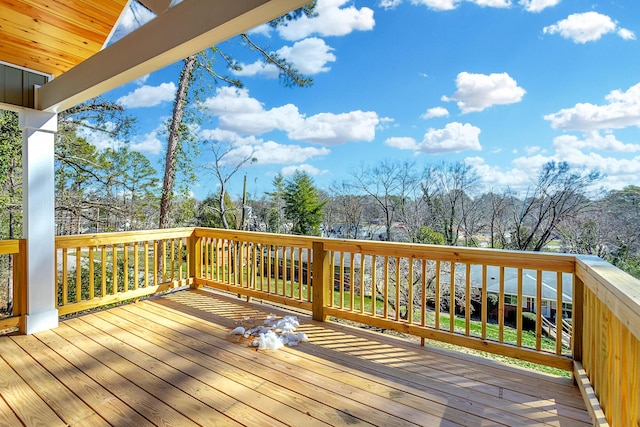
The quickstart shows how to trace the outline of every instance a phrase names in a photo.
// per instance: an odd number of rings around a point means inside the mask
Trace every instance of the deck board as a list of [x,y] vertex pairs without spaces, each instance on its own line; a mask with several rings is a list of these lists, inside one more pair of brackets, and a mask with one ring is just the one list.
[[277,308],[203,290],[188,290],[66,320],[54,330],[27,336],[0,337],[0,425],[60,425],[233,425],[264,426],[376,425],[381,426],[530,425],[583,426],[591,423],[578,389],[567,379],[562,379],[466,354],[426,347],[394,337],[332,322],[316,322],[304,313],[296,313],[309,342],[276,351],[260,352],[249,346],[247,341],[227,334],[240,320],[250,318],[258,324],[271,312],[279,316],[292,313]]

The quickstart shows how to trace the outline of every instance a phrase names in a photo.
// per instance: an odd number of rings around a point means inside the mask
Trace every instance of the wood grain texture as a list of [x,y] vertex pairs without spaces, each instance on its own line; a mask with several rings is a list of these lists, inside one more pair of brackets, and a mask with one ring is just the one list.
[[429,347],[421,348],[418,343],[330,322],[314,322],[309,315],[297,313],[310,342],[276,351],[258,352],[244,340],[232,339],[227,332],[239,321],[248,317],[258,323],[270,313],[280,316],[293,313],[204,289],[184,291],[63,321],[58,329],[32,335],[0,338],[0,402],[0,424],[15,425],[16,418],[29,425],[55,425],[56,420],[72,425],[284,425],[443,426],[466,425],[589,425],[589,417],[578,390],[571,381],[505,365],[478,357]]
[[61,74],[102,49],[127,2],[126,0],[102,0],[98,1],[80,0],[0,0],[0,60],[23,67],[56,76]]

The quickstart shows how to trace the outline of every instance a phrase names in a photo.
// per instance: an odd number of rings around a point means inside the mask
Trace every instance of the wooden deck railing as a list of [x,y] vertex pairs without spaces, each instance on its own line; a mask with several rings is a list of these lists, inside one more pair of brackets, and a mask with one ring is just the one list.
[[9,301],[6,301],[11,308],[9,316],[4,317],[0,317],[0,331],[16,328],[23,332],[26,297],[25,275],[26,269],[25,265],[26,257],[26,244],[25,240],[5,240],[0,242],[0,256],[7,256],[9,260],[6,266],[6,270],[2,272],[4,277],[7,281],[5,289]]
[[[317,321],[333,317],[485,351],[572,371],[597,422],[608,422],[615,426],[640,425],[640,282],[598,258],[580,256],[364,241],[354,241],[200,228],[177,229],[60,237],[56,238],[57,292],[59,313],[63,315],[140,297],[182,285],[209,286],[245,296],[310,310]],[[22,241],[0,243],[0,254],[11,253],[16,262],[14,301],[24,301]],[[559,314],[552,319],[557,339],[549,340],[543,333],[541,307],[550,300],[544,296],[543,288],[550,288],[548,276],[553,276],[555,304]],[[525,331],[523,313],[526,299],[535,312],[535,324],[532,332]],[[572,291],[570,325],[560,315],[568,290]],[[515,277],[517,284],[515,293],[506,298],[506,277]],[[525,280],[533,280],[533,296],[525,291]],[[2,322],[20,325],[19,307],[15,317]],[[508,307],[514,320],[507,324]]]
[[582,323],[574,322],[573,329],[583,331],[578,337],[583,341],[574,343],[575,377],[578,381],[585,375],[588,379],[587,387],[581,387],[585,400],[597,396],[602,410],[592,413],[592,418],[601,420],[605,419],[613,426],[640,426],[640,281],[625,273],[597,257],[578,256],[576,262],[576,286],[580,299],[576,299],[575,305],[582,309],[577,317]]
[[193,228],[98,234],[56,237],[56,260],[57,272],[56,276],[57,306],[61,316],[141,297],[182,285],[191,283],[192,274],[188,267],[190,253],[189,246]]
[[[219,230],[195,229],[202,248],[201,268],[195,278],[195,283],[283,304],[292,305],[312,311],[316,319],[323,320],[330,316],[409,334],[568,370],[573,370],[570,349],[563,347],[562,315],[556,316],[558,338],[552,343],[543,336],[541,310],[537,310],[536,330],[531,334],[523,332],[522,303],[517,304],[514,326],[508,329],[505,323],[505,271],[511,268],[518,278],[517,301],[523,301],[523,276],[525,271],[536,276],[535,307],[542,307],[542,273],[553,273],[556,279],[558,308],[563,306],[563,289],[570,285],[564,284],[563,273],[573,273],[575,264],[573,256],[500,251],[382,242],[337,240]],[[489,322],[488,267],[497,270],[501,284],[496,303],[495,322]],[[473,283],[473,272],[478,272],[480,283]],[[531,336],[530,340],[523,339],[524,335]]]

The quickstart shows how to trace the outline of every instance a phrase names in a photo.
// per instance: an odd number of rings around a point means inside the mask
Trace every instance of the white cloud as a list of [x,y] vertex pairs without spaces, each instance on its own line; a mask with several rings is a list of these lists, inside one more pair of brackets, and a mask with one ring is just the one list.
[[468,0],[476,4],[479,6],[483,7],[504,8],[508,8],[512,6],[511,0]]
[[442,101],[450,101],[455,100],[462,113],[478,112],[494,105],[505,104],[509,104],[520,102],[526,91],[522,88],[518,86],[516,81],[506,73],[493,73],[489,75],[462,72],[457,75],[456,81],[457,91],[452,97],[442,97]]
[[482,7],[505,8],[509,8],[512,4],[511,0],[411,0],[412,5],[423,5],[433,10],[440,11],[452,10],[455,9],[464,1],[475,4]]
[[294,64],[299,71],[304,74],[316,74],[322,72],[326,72],[331,69],[325,65],[329,62],[335,62],[337,57],[330,51],[334,50],[321,39],[314,37],[310,37],[295,43],[292,47],[286,46],[279,49],[277,53]]
[[272,141],[266,141],[253,135],[247,136],[242,136],[232,131],[216,128],[217,129],[203,129],[200,133],[205,139],[229,144],[230,151],[225,157],[226,163],[235,164],[249,156],[251,156],[256,159],[255,164],[259,165],[264,164],[290,164],[303,162],[316,157],[330,155],[330,150],[324,147],[303,147],[299,145],[289,144],[282,144]]
[[640,152],[640,144],[627,144],[620,141],[612,134],[601,135],[600,132],[589,132],[584,135],[584,139],[580,139],[576,136],[572,135],[562,135],[553,139],[553,147],[557,150],[563,150],[569,148],[579,150],[589,149],[621,153],[629,153]]
[[255,35],[261,35],[265,37],[270,37],[271,35],[272,29],[270,25],[266,23],[264,23],[248,31],[248,34]]
[[625,40],[635,39],[635,34],[630,30],[618,27],[617,23],[612,20],[609,16],[592,11],[588,12],[572,14],[565,19],[554,24],[543,28],[543,34],[559,34],[563,37],[571,40],[575,43],[585,43],[598,40],[605,34],[616,32]]
[[227,86],[217,88],[215,96],[206,99],[201,106],[214,115],[232,114],[236,113],[241,114],[264,112],[262,104],[257,99],[249,97],[249,93],[247,89],[236,88]]
[[299,40],[314,34],[318,34],[322,36],[341,36],[346,35],[355,30],[360,30],[364,31],[373,29],[375,22],[372,9],[365,7],[358,9],[354,6],[341,7],[349,0],[318,0],[316,8],[317,16],[309,18],[305,16],[290,22],[286,25],[278,28],[279,33],[281,37],[287,40]]
[[461,0],[411,0],[411,3],[415,5],[422,5],[426,6],[431,9],[440,11],[451,10],[457,8]]
[[116,128],[115,123],[111,122],[104,123],[104,129],[108,132],[104,132],[95,130],[86,122],[87,126],[80,126],[78,129],[78,136],[85,139],[89,143],[96,147],[97,151],[101,151],[108,148],[116,150],[126,145],[126,142],[118,139],[115,139],[108,133]]
[[380,7],[387,10],[396,8],[398,5],[402,3],[402,0],[381,0],[379,3],[379,7]]
[[239,70],[232,70],[232,74],[239,76],[262,76],[269,79],[275,79],[279,77],[279,69],[273,64],[258,60],[253,63],[249,64],[240,63],[241,69]]
[[524,148],[524,149],[527,154],[528,155],[532,155],[536,153],[541,151],[541,147],[537,146],[528,146]]
[[316,157],[330,155],[330,150],[324,147],[304,147],[297,145],[281,144],[271,141],[267,141],[256,148],[254,154],[258,164],[282,164],[300,162]]
[[468,150],[482,150],[478,137],[481,131],[480,129],[467,123],[463,124],[457,122],[447,123],[444,129],[429,129],[425,135],[422,142],[419,146],[419,150],[426,153],[431,153],[458,152]]
[[540,12],[545,9],[551,7],[555,6],[560,3],[561,0],[520,0],[519,3],[526,11],[535,13]]
[[163,83],[158,86],[151,86],[145,85],[138,88],[132,92],[117,99],[115,102],[127,108],[131,108],[150,107],[158,105],[164,102],[172,101],[175,97],[176,87],[172,81],[168,83]]
[[144,136],[143,140],[139,142],[133,142],[130,147],[131,151],[136,151],[142,153],[147,153],[153,155],[158,155],[162,151],[164,147],[164,143],[159,139],[159,133],[163,129],[156,129],[145,135]]
[[134,81],[136,85],[141,86],[145,84],[150,76],[150,74],[147,74],[141,77],[140,77]]
[[392,147],[404,150],[409,150],[418,151],[418,145],[416,140],[410,137],[392,137],[385,140],[385,144]]
[[290,139],[307,141],[325,145],[333,145],[356,141],[372,141],[375,136],[376,126],[381,122],[375,112],[354,111],[340,114],[328,113],[321,113],[308,117],[300,113],[295,105],[289,104],[267,110],[256,99],[249,97],[248,90],[226,87],[216,89],[216,95],[206,100],[201,106],[212,114],[217,115],[220,128],[242,134],[249,134],[256,135],[275,130],[285,131]]
[[[276,53],[293,64],[294,67],[303,74],[310,75],[330,71],[327,63],[336,61],[335,55],[330,52],[334,49],[329,46],[321,39],[313,37],[296,42],[293,46],[285,46],[278,50]],[[259,60],[251,64],[240,63],[242,69],[238,71],[233,70],[233,74],[240,76],[263,76],[267,78],[275,79],[279,77],[279,69],[273,64]]]
[[545,115],[544,119],[550,121],[552,128],[567,130],[590,131],[604,129],[617,129],[632,126],[640,126],[640,82],[624,92],[617,90],[610,92],[605,98],[608,104],[598,105],[587,103],[578,103],[574,107],[561,110],[553,114]]
[[429,109],[423,114],[420,117],[424,119],[427,119],[439,117],[447,117],[449,116],[449,112],[446,108],[442,107],[435,107]]
[[328,172],[327,170],[320,170],[308,164],[301,164],[299,165],[295,165],[289,166],[282,168],[281,173],[284,177],[286,177],[294,175],[296,171],[305,172],[309,175],[314,176],[324,174]]
[[526,188],[531,182],[531,177],[536,175],[539,169],[526,167],[525,169],[516,167],[510,169],[504,170],[499,166],[495,165],[490,165],[486,163],[484,158],[475,156],[477,157],[469,157],[464,160],[465,164],[471,165],[484,185],[486,191],[492,190],[497,191],[502,191],[508,188],[517,191],[526,190]]
[[375,129],[379,122],[378,115],[374,112],[365,112],[358,110],[353,112],[339,114],[329,113],[321,113],[307,118],[296,127],[289,132],[289,138],[296,140],[305,140],[324,145],[334,145],[341,144],[351,141],[372,141],[375,136]]
[[636,38],[635,33],[632,31],[624,28],[620,28],[617,32],[619,36],[625,40],[635,40]]
[[155,14],[137,2],[130,2],[128,7],[125,9],[112,37],[108,42],[113,43],[137,29],[154,18],[155,18]]
[[395,148],[407,150],[412,150],[416,153],[422,152],[432,154],[437,154],[449,152],[459,152],[469,150],[482,150],[478,137],[481,131],[480,129],[467,123],[463,124],[457,122],[447,123],[444,129],[429,129],[424,136],[422,142],[418,143],[412,138],[406,137],[396,137],[387,139],[385,143],[390,146]]

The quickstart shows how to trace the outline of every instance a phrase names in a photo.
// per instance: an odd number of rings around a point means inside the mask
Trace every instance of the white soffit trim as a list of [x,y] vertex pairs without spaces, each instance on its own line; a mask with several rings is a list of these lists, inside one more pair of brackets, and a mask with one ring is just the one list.
[[167,11],[117,42],[109,46],[43,86],[38,91],[38,102],[37,109],[50,112],[60,112],[159,69],[199,52],[211,46],[280,16],[306,4],[310,0],[243,0],[238,2],[225,0],[185,0],[167,10]]

